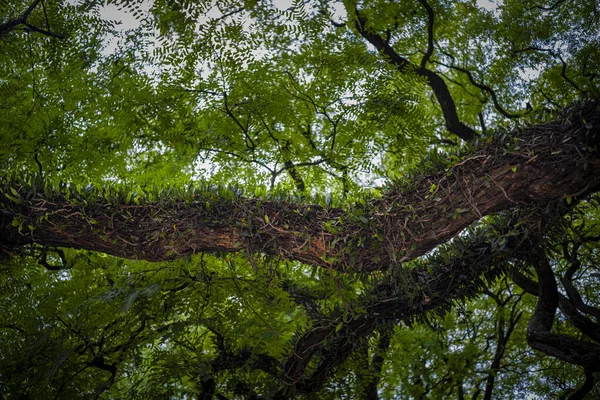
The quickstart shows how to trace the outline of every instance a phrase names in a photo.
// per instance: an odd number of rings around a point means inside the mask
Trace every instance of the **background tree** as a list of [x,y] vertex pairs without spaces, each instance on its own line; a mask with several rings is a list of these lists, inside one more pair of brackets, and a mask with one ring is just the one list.
[[[7,398],[292,398],[514,398],[519,397],[596,398],[600,361],[600,305],[598,301],[598,191],[600,187],[600,121],[597,73],[600,69],[598,3],[582,1],[477,3],[472,1],[344,2],[309,1],[292,3],[260,1],[79,3],[36,0],[0,5],[0,67],[1,119],[0,270],[0,393]],[[120,18],[134,22],[130,28],[121,28]]]

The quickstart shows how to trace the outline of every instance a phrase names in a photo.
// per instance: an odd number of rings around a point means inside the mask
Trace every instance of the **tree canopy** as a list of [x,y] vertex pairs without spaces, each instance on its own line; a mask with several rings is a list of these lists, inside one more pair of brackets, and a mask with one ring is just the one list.
[[17,0],[0,4],[0,305],[0,396],[4,398],[49,398],[232,399],[236,398],[491,399],[533,398],[588,399],[600,397],[600,196],[600,4],[594,0],[487,0],[333,1],[320,0],[110,1]]

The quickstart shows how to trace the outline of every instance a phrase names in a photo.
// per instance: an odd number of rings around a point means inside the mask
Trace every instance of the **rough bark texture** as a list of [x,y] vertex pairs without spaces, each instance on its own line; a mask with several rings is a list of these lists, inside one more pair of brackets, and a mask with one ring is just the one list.
[[367,271],[382,270],[424,254],[483,216],[519,205],[542,205],[564,197],[585,195],[600,189],[600,116],[598,102],[588,102],[565,112],[553,122],[530,127],[508,139],[494,141],[451,167],[417,178],[408,188],[392,188],[381,198],[356,206],[348,211],[312,205],[240,198],[225,201],[213,195],[194,202],[166,201],[136,205],[123,201],[96,198],[76,201],[62,193],[47,195],[12,182],[5,183],[0,200],[0,246],[6,250],[31,243],[86,249],[122,257],[158,261],[167,260],[199,252],[236,251],[262,252],[309,264],[346,271]]

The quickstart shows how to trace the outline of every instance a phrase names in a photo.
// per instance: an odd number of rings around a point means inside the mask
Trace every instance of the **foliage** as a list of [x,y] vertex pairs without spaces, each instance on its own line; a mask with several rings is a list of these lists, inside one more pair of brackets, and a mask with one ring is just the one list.
[[[600,370],[562,355],[560,345],[544,352],[532,329],[543,325],[542,304],[556,302],[548,333],[595,355],[600,338],[597,181],[597,102],[600,65],[599,11],[596,2],[453,1],[433,0],[359,2],[299,1],[101,1],[24,0],[0,3],[0,183],[0,232],[11,232],[23,242],[35,242],[43,221],[28,221],[17,211],[25,205],[53,211],[44,220],[68,237],[84,237],[82,220],[109,245],[120,221],[147,221],[133,229],[142,239],[154,222],[173,249],[164,259],[136,253],[132,243],[126,257],[113,256],[85,246],[58,246],[58,239],[18,246],[5,237],[0,239],[0,394],[3,398],[443,398],[595,398]],[[474,198],[461,181],[509,165],[511,176],[528,179],[517,169],[538,159],[551,160],[559,185],[571,188],[561,172],[581,166],[591,181],[582,191],[561,193],[561,199],[536,197],[524,206],[485,216],[458,202],[449,210],[426,206],[438,197],[443,178],[454,183],[448,202]],[[200,220],[211,229],[235,225],[266,246],[236,252],[217,246],[203,253],[180,255],[172,243]],[[310,234],[330,234],[347,261],[337,271],[325,250],[313,263],[266,250],[267,232],[291,228],[305,240],[298,253],[314,244]],[[395,238],[377,215],[408,215],[391,223],[412,230],[405,243],[416,255],[397,261],[370,259],[368,249],[389,247]],[[449,212],[455,224],[447,238],[417,229]],[[214,218],[206,221],[190,210],[212,209]],[[352,269],[357,259],[382,268]],[[521,195],[524,200],[544,192],[543,185]],[[550,277],[561,285],[553,291],[544,286]],[[438,247],[424,248],[420,232]],[[414,222],[407,217],[420,210],[422,219]]]

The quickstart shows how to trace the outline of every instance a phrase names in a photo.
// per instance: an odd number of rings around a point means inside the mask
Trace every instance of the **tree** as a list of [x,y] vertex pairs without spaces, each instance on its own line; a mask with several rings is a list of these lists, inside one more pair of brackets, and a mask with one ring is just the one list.
[[288,4],[249,1],[118,3],[119,10],[137,23],[123,30],[101,2],[35,1],[1,6],[1,134],[0,241],[2,284],[0,328],[0,392],[4,397],[203,398],[508,398],[534,396],[580,399],[597,395],[600,370],[600,316],[598,267],[600,164],[600,119],[597,76],[600,65],[597,4],[593,2],[506,2],[484,8],[472,1],[350,2],[305,1]]

